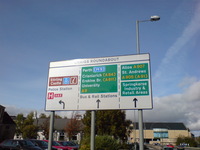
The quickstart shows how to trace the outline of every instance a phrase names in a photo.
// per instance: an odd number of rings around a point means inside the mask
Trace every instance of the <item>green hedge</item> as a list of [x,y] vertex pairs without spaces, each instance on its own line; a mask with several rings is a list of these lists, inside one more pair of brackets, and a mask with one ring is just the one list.
[[[95,139],[95,150],[116,150],[120,149],[122,145],[115,139],[110,136],[106,135],[102,136],[96,136]],[[81,145],[80,150],[90,150],[90,139],[91,138],[87,137],[85,138],[81,141]]]

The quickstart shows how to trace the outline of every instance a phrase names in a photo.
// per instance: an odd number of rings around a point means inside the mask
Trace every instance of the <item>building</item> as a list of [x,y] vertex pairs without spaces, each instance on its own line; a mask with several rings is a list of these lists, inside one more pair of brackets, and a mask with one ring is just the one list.
[[[69,139],[69,137],[67,133],[66,132],[66,127],[69,126],[70,126],[71,122],[73,119],[63,118],[55,118],[54,121],[54,125],[53,140],[58,141],[68,141]],[[34,125],[40,126],[39,127],[38,135],[38,139],[44,140],[42,139],[47,139],[49,138],[45,136],[44,129],[49,130],[49,118],[36,118],[38,119],[34,119]],[[75,121],[78,121],[80,124],[80,132],[79,132],[74,135],[73,134],[72,140],[77,142],[80,143],[81,137],[81,131],[83,130],[83,126],[82,122],[79,117],[79,119]]]
[[0,106],[0,142],[6,139],[9,139],[13,138],[16,130],[16,125],[14,121],[12,119],[6,111],[5,113],[5,106],[4,108],[1,104]]
[[[192,135],[183,123],[162,122],[161,122],[147,122],[143,124],[144,132],[144,142],[149,144],[158,143],[162,145],[172,144],[175,145],[176,143],[177,138],[181,136],[187,137],[191,137]],[[129,143],[139,142],[139,132],[138,123],[134,123],[136,124],[131,124],[130,133]]]

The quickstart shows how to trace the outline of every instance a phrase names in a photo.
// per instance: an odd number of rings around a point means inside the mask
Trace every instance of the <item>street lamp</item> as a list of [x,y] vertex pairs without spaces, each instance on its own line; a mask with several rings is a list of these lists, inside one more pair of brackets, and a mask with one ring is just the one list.
[[[143,111],[144,110],[140,109],[138,111],[138,116],[139,122],[138,120],[139,128],[139,132],[140,142],[139,144],[140,150],[144,150],[144,141],[143,126]],[[149,20],[136,20],[136,40],[137,50],[137,54],[140,54],[140,50],[139,35],[139,23],[142,22],[152,21],[156,21],[160,20],[160,17],[155,15],[156,16],[151,16]]]
[[137,44],[136,42],[137,48],[137,54],[140,54],[140,49],[139,36],[139,23],[142,22],[155,21],[161,20],[160,19],[160,17],[156,15],[152,16],[151,16],[149,20],[136,20],[136,38]]
[[156,21],[160,20],[160,17],[156,15],[150,17],[150,21]]

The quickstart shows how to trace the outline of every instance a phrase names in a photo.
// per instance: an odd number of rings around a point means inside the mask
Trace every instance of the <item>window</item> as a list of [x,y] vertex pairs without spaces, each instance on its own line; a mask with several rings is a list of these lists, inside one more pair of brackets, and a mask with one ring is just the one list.
[[155,128],[157,129],[153,129],[154,133],[154,138],[168,138],[168,129],[160,128]]
[[154,138],[168,138],[168,132],[154,132]]

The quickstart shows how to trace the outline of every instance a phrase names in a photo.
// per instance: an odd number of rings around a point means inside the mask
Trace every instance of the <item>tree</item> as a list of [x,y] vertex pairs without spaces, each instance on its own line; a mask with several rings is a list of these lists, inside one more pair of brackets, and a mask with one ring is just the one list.
[[196,142],[197,140],[198,145],[200,145],[200,136],[198,137],[196,137]]
[[23,138],[26,139],[27,138],[32,139],[36,139],[37,137],[37,135],[38,127],[34,125],[26,125],[23,130]]
[[25,120],[24,121],[24,128],[22,130],[22,134],[23,138],[36,138],[37,136],[38,127],[32,123],[34,123],[34,118],[33,120],[34,114],[33,112],[30,112],[27,116]]
[[55,118],[60,119],[62,119],[62,117],[56,114],[55,113]]
[[84,125],[84,134],[85,136],[89,136],[90,134],[91,120],[91,111],[86,111],[86,113],[85,113],[83,118],[82,121]]
[[[96,111],[96,128],[95,126],[96,131],[95,131],[97,135],[110,135],[117,139],[119,139],[123,141],[126,141],[127,139],[127,134],[126,136],[127,131],[126,130],[130,124],[130,121],[127,121],[126,118],[125,111],[119,110],[110,110],[108,111]],[[85,134],[89,134],[90,133],[91,115],[89,111],[86,111],[85,115],[84,116],[83,122],[85,126],[84,131]]]
[[72,141],[72,137],[78,133],[80,132],[82,126],[81,121],[77,116],[78,116],[78,114],[74,112],[72,112],[71,119],[69,119],[69,121],[66,125],[65,130],[68,135],[70,141],[71,139]]
[[47,118],[47,117],[45,113],[41,113],[39,116],[39,118]]
[[34,114],[33,112],[30,112],[27,116],[24,122],[25,125],[33,125],[34,119],[33,120]]
[[20,135],[22,135],[23,138],[35,138],[37,137],[37,133],[38,127],[34,125],[33,124],[34,120],[33,118],[34,114],[35,113],[31,112],[27,115],[26,119],[23,114],[18,114],[15,121],[16,125],[16,133]]
[[22,134],[23,128],[24,128],[24,124],[25,116],[24,118],[23,114],[18,114],[15,121],[16,125],[16,132],[18,135]]
[[[47,116],[45,113],[41,113],[39,116],[39,118],[50,118],[50,115]],[[57,114],[56,114],[55,114],[54,118],[61,119],[63,118],[59,115]]]
[[23,138],[36,138],[37,137],[37,133],[38,127],[34,125],[33,126],[34,118],[33,120],[34,114],[33,112],[30,112],[27,116],[25,120],[24,119],[24,123],[23,134],[22,133]]
[[50,121],[49,123],[50,118],[44,118],[45,120],[40,126],[40,127],[43,131],[43,134],[47,140],[49,137],[49,127]]
[[192,147],[196,147],[197,145],[197,143],[194,138],[190,137],[180,136],[177,138],[176,145],[180,145],[184,143],[185,144],[187,144]]

